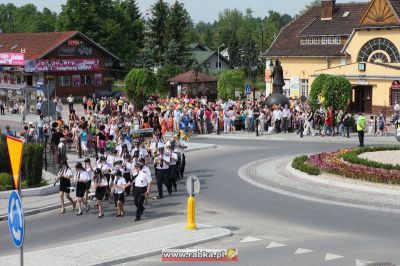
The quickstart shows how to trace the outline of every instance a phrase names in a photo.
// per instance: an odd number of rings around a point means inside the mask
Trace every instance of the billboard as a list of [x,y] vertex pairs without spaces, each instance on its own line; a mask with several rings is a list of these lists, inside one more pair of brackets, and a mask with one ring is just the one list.
[[0,53],[0,65],[15,66],[23,66],[24,64],[24,54],[20,53]]
[[37,60],[33,72],[54,72],[75,71],[94,71],[99,70],[99,59],[66,59],[58,60],[53,59],[49,60]]

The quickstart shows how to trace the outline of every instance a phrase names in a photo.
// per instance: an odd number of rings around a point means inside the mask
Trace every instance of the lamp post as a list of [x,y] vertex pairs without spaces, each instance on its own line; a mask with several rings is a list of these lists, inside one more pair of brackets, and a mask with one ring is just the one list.
[[218,66],[217,69],[220,69],[220,48],[223,48],[225,45],[225,43],[222,43],[218,48],[218,58],[217,62]]

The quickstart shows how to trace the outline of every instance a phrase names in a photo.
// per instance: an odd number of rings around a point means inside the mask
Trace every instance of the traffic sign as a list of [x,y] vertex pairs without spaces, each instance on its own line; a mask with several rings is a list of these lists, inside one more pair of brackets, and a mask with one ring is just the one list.
[[8,206],[8,224],[12,242],[18,248],[22,247],[24,240],[24,234],[25,230],[24,226],[24,222],[23,207],[21,199],[19,195],[16,191],[12,191],[9,197]]
[[246,84],[245,87],[245,93],[247,94],[251,94],[252,89],[250,84]]
[[191,195],[198,195],[200,191],[200,184],[199,179],[195,176],[189,176],[187,179],[186,185],[188,194]]
[[55,114],[56,109],[56,105],[53,101],[49,101],[45,100],[41,105],[41,109],[40,107],[41,113],[45,116],[50,116],[54,114]]
[[22,159],[23,149],[23,140],[19,139],[13,137],[7,136],[7,144],[9,155],[12,170],[14,189],[19,189],[20,185],[20,172]]

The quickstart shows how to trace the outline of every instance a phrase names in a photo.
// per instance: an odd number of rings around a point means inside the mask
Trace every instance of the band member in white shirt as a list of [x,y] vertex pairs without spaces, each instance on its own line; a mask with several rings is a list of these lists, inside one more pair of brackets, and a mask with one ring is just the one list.
[[61,206],[61,213],[65,213],[64,198],[64,196],[70,201],[73,206],[73,209],[75,209],[76,204],[71,197],[70,194],[71,181],[69,180],[73,177],[72,172],[68,165],[67,161],[62,161],[61,163],[61,167],[60,169],[57,177],[60,183],[59,189],[59,193]]
[[[124,178],[128,184],[131,180],[131,171],[133,167],[132,163],[130,162],[132,161],[130,156],[128,153],[124,158],[124,160],[122,166],[122,171],[121,169]],[[131,189],[129,185],[125,190],[127,196],[129,196],[131,191]]]
[[138,173],[134,181],[135,186],[134,189],[134,201],[137,208],[135,221],[139,221],[143,212],[145,209],[143,206],[146,195],[147,194],[149,194],[151,187],[151,183],[152,179],[151,177],[151,173],[147,173],[144,169],[144,165],[140,163],[136,163],[135,168]]
[[86,207],[86,211],[87,213],[90,209],[90,204],[89,206],[84,198],[84,197],[86,189],[86,184],[88,180],[88,176],[85,170],[82,165],[82,163],[78,162],[75,167],[76,171],[74,176],[74,180],[76,184],[76,191],[77,203],[79,211],[78,211],[77,215],[81,215],[82,213],[81,205],[84,204]]
[[106,190],[106,200],[111,199],[111,195],[110,190],[112,182],[110,179],[111,177],[111,169],[106,162],[106,158],[105,156],[101,156],[99,160],[99,162],[96,167],[100,169],[101,170],[103,175],[105,176],[108,183],[108,186]]
[[108,187],[108,183],[100,168],[97,168],[94,173],[93,184],[94,182],[95,191],[96,203],[98,207],[99,211],[99,213],[98,218],[102,218],[104,215],[104,211],[102,203],[102,201],[105,195],[106,191]]
[[157,186],[159,195],[159,199],[163,198],[163,184],[165,184],[167,188],[167,189],[170,196],[172,192],[172,187],[169,176],[169,171],[170,157],[167,156],[164,152],[164,145],[160,142],[158,145],[158,149],[159,153],[154,159],[154,163],[157,182]]
[[115,172],[114,189],[114,196],[116,200],[117,206],[117,212],[116,216],[119,217],[123,217],[124,215],[124,209],[123,205],[125,200],[124,195],[124,191],[127,185],[126,181],[125,180],[122,176],[122,174],[120,170],[116,170]]
[[86,184],[86,185],[85,197],[86,203],[87,201],[89,205],[88,196],[88,195],[90,192],[91,185],[94,174],[94,169],[92,168],[90,158],[86,158],[84,161],[85,166],[85,170],[86,170],[88,176],[88,180]]
[[180,178],[183,178],[183,176],[185,168],[186,160],[184,152],[187,148],[187,136],[182,136],[182,138],[178,141],[177,146],[181,153],[181,157],[180,174]]
[[177,168],[178,154],[174,152],[175,148],[175,141],[171,141],[168,146],[168,151],[167,156],[169,156],[170,157],[169,174],[172,185],[174,187],[175,193],[177,190],[177,186],[176,182],[177,178]]

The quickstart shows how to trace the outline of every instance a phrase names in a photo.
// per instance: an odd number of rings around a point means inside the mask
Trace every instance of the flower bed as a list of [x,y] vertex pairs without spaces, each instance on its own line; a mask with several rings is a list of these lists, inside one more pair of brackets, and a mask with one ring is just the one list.
[[316,167],[326,172],[339,175],[344,176],[351,178],[375,182],[393,184],[400,184],[400,170],[394,169],[389,170],[360,164],[353,164],[346,161],[342,160],[343,155],[347,154],[354,151],[354,149],[344,149],[329,153],[322,153],[309,156],[307,163],[314,167]]
[[306,155],[302,155],[304,156],[297,157],[293,160],[292,165],[292,167],[298,170],[306,173],[310,175],[319,175],[321,174],[321,170],[317,167],[315,167],[307,163],[308,158]]
[[367,147],[356,149],[342,155],[343,160],[353,164],[358,164],[376,168],[380,168],[388,170],[400,170],[400,165],[385,164],[358,157],[360,154],[368,152],[384,151],[389,150],[400,150],[400,146],[391,146],[387,147]]

